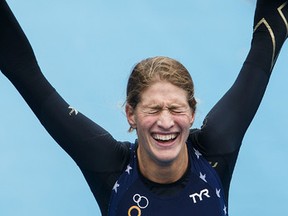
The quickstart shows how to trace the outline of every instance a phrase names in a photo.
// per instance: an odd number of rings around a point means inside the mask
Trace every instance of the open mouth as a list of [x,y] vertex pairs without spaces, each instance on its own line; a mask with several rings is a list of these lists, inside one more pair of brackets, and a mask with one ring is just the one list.
[[163,134],[158,134],[154,133],[153,135],[152,133],[152,136],[157,142],[166,143],[173,141],[178,137],[179,133]]

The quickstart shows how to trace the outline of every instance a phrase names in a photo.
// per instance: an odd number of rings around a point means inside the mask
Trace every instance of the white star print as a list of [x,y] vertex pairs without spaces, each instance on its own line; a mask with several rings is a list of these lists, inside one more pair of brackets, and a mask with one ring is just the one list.
[[195,153],[195,154],[197,157],[198,160],[201,155],[202,157],[202,155],[198,150],[194,149]]
[[216,187],[216,194],[218,198],[222,198],[221,197],[220,193],[221,189],[217,189]]
[[118,188],[120,185],[119,186],[118,182],[117,180],[113,187],[113,189],[115,192],[116,194],[118,189]]
[[206,176],[206,174],[202,174],[200,171],[200,177],[203,181],[207,183]]
[[70,117],[74,112],[76,116],[78,113],[78,112],[74,107],[70,106],[67,108],[72,110],[69,112]]
[[130,170],[132,170],[132,167],[128,164],[126,169],[125,172],[127,172],[130,176]]
[[223,210],[225,215],[227,215],[227,208],[224,204],[224,209]]

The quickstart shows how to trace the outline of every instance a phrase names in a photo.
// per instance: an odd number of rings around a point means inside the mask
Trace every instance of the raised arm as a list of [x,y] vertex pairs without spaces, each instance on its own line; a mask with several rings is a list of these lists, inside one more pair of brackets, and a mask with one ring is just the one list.
[[[106,202],[109,197],[109,193],[114,184],[113,179],[118,177],[117,173],[121,171],[126,162],[128,151],[128,145],[123,145],[118,142],[106,131],[98,125],[87,118],[67,103],[61,97],[44,77],[38,65],[34,54],[29,42],[7,4],[4,0],[0,0],[0,69],[3,73],[13,84],[26,101],[42,124],[50,134],[67,153],[74,159],[81,169],[89,183],[93,182],[93,186],[92,191],[99,202],[100,208],[102,202]],[[109,178],[112,181],[105,181]]]
[[213,164],[220,175],[223,183],[226,188],[227,192],[238,153],[243,137],[255,114],[259,106],[265,91],[273,68],[281,48],[287,37],[288,29],[287,23],[288,15],[288,6],[286,1],[282,0],[258,0],[254,18],[254,28],[253,37],[250,50],[241,70],[234,84],[208,114],[205,119],[202,128],[190,137],[198,144],[200,149]]

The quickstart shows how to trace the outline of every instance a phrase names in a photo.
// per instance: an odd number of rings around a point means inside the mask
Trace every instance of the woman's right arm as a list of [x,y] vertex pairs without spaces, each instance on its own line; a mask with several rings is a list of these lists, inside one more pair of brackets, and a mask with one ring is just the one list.
[[6,2],[5,0],[0,0],[0,69],[16,88],[25,100],[45,128],[55,140],[74,160],[80,168],[84,175],[101,209],[104,214],[107,209],[111,191],[114,184],[127,162],[129,155],[129,143],[124,144],[117,141],[105,130],[72,107],[60,96],[43,75],[38,65],[33,51],[28,40]]
[[119,172],[123,167],[126,160],[128,150],[127,145],[122,145],[113,138],[108,132],[73,108],[60,96],[43,75],[38,65],[33,51],[29,42],[5,0],[0,0],[0,69],[16,88],[31,108],[41,123],[49,133],[64,150],[72,157],[82,170],[89,170],[97,172]]

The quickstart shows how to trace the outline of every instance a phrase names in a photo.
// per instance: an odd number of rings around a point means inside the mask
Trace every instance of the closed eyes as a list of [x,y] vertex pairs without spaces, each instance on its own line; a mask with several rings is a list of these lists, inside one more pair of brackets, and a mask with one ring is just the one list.
[[180,106],[171,106],[163,108],[164,107],[158,106],[153,107],[155,106],[151,107],[148,107],[143,109],[142,111],[145,113],[153,115],[153,114],[157,114],[164,110],[168,110],[171,114],[179,115],[180,114],[185,114],[188,110],[188,108]]

